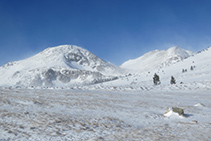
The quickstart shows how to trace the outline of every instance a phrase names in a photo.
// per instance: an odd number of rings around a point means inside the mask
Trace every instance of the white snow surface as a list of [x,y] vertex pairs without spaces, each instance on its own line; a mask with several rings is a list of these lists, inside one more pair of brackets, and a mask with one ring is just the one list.
[[140,57],[139,58],[127,61],[122,64],[121,67],[125,69],[129,69],[130,71],[141,72],[145,71],[149,71],[173,64],[191,56],[195,54],[194,52],[182,49],[183,48],[176,47],[172,47],[167,50],[155,50],[147,53]]
[[[210,102],[211,98],[210,91],[180,90],[163,90],[159,89],[152,91],[127,92],[119,91],[107,91],[101,90],[97,91],[85,90],[81,90],[41,89],[25,89],[1,88],[0,95],[0,140],[12,140],[31,141],[38,140],[42,141],[63,140],[103,140],[107,141],[116,140],[123,140],[127,141],[138,140],[170,140],[174,141],[181,140],[211,140],[210,131],[211,133],[211,104]],[[169,106],[176,106],[184,109],[186,116],[182,118],[178,116],[163,117],[163,114]],[[205,106],[193,106],[198,103],[201,103]]]

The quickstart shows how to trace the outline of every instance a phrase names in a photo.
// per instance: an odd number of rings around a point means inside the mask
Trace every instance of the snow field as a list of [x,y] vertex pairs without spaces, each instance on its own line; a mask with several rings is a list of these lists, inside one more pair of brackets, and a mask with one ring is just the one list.
[[[101,90],[97,91],[85,90],[60,90],[38,89],[13,89],[1,88],[0,97],[0,140],[210,140],[211,124],[211,104],[210,102],[211,98],[210,91],[170,90],[159,89],[148,91],[125,92],[121,91],[107,91]],[[171,106],[176,106],[184,109],[186,117],[175,116],[165,117],[163,116],[164,112]]]

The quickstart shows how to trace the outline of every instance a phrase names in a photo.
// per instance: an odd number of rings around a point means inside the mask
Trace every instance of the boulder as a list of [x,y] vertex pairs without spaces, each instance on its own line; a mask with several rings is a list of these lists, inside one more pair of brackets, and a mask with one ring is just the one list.
[[184,110],[181,108],[176,107],[172,107],[173,111],[173,112],[177,113],[182,116],[184,116]]
[[182,108],[175,107],[172,107],[168,108],[166,112],[165,111],[164,116],[168,117],[172,115],[172,113],[176,113],[181,116],[185,116],[184,111]]

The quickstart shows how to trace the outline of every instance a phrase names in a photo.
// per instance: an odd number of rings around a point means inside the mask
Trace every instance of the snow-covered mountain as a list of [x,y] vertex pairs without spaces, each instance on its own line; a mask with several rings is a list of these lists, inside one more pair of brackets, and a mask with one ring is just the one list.
[[95,55],[88,51],[82,48],[76,46],[70,45],[60,45],[62,46],[53,47],[45,49],[44,51],[36,55],[24,60],[19,61],[11,62],[1,67],[0,68],[0,72],[1,76],[0,85],[4,85],[37,86],[67,86],[79,84],[91,84],[115,79],[118,77],[113,77],[117,74],[119,74],[123,71],[118,67],[101,59]]
[[[181,61],[173,63],[174,64],[164,66],[161,68],[156,68],[150,71],[145,71],[137,73],[130,72],[132,73],[131,74],[124,76],[126,77],[121,77],[120,79],[108,82],[101,85],[100,84],[100,88],[110,89],[123,90],[142,90],[161,89],[170,90],[174,89],[185,90],[211,90],[211,47],[204,50]],[[153,83],[153,77],[155,73],[159,75],[161,83],[160,85],[156,87]],[[176,80],[176,85],[172,85],[170,84],[171,76],[173,76]]]
[[177,47],[173,47],[166,50],[155,50],[147,53],[140,57],[136,59],[127,61],[122,64],[121,67],[125,69],[128,69],[134,71],[141,72],[145,71],[149,71],[173,64],[191,56],[195,54],[194,52],[182,49],[182,48]]
[[182,61],[171,65],[172,66],[167,66],[160,70],[160,75],[164,78],[162,79],[166,79],[170,77],[170,75],[174,75],[177,78],[178,82],[191,83],[191,84],[196,83],[203,83],[203,85],[206,83],[210,85],[211,81],[211,47],[208,48],[194,55],[189,57],[186,59]]
[[[177,47],[173,47],[165,51],[157,51],[159,50],[152,51],[144,55],[137,59],[128,61],[121,66],[122,68],[118,67],[99,58],[90,52],[80,47],[67,45],[49,48],[38,54],[27,59],[9,63],[0,67],[0,71],[1,77],[0,82],[0,86],[69,86],[93,84],[98,84],[86,88],[98,88],[103,89],[118,88],[123,89],[127,88],[138,89],[149,89],[154,88],[152,81],[154,73],[157,73],[160,77],[162,87],[168,86],[170,81],[170,77],[173,76],[176,78],[177,84],[184,83],[189,84],[194,87],[198,87],[210,85],[211,83],[211,64],[210,66],[211,58],[211,48],[206,49],[196,54],[192,52]],[[123,68],[128,68],[130,75],[121,75],[126,73]],[[182,87],[184,85],[179,85],[178,88]],[[101,84],[96,83],[108,82]]]

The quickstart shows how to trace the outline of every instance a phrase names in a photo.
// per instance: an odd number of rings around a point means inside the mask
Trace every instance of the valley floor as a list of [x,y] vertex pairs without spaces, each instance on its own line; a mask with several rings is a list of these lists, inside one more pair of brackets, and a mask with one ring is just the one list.
[[[0,140],[58,140],[143,140],[211,140],[211,90],[200,91],[186,90],[158,90],[130,92],[112,91],[98,90],[100,91],[78,90],[64,90],[30,89],[16,89],[2,88],[0,91]],[[184,109],[186,117],[182,117],[174,115],[169,117],[164,117],[163,115],[167,108],[171,107],[176,106]]]

